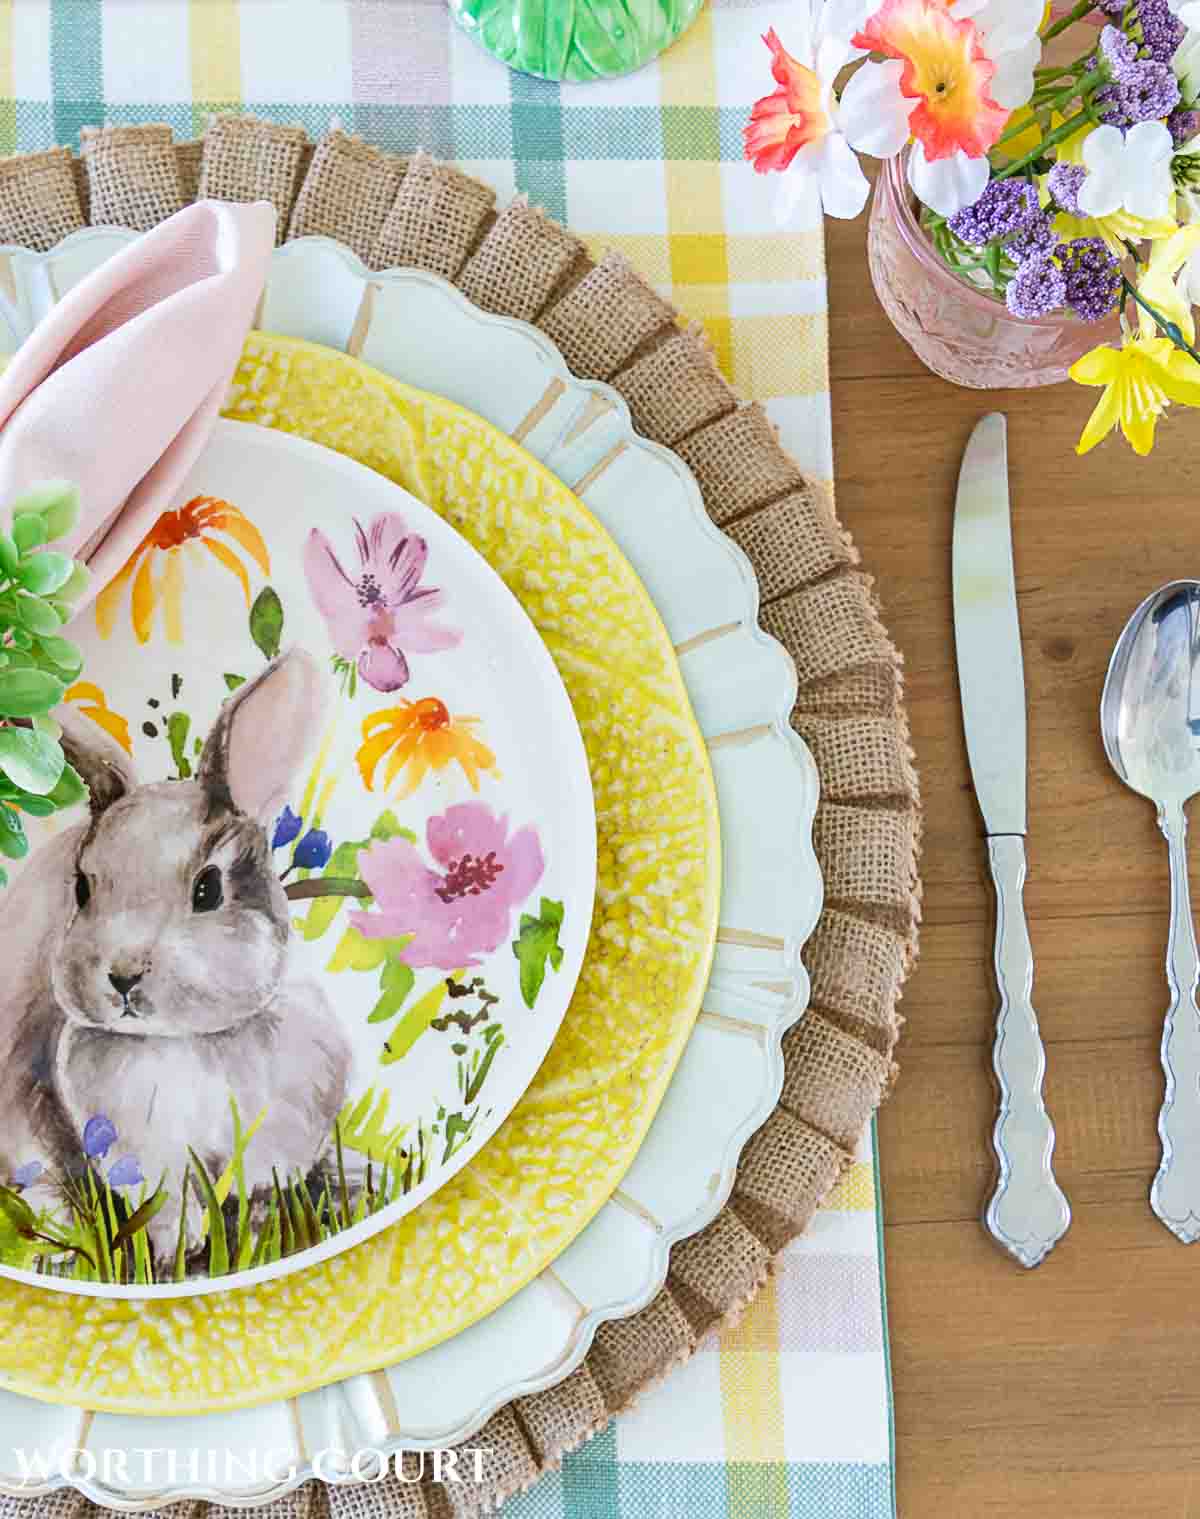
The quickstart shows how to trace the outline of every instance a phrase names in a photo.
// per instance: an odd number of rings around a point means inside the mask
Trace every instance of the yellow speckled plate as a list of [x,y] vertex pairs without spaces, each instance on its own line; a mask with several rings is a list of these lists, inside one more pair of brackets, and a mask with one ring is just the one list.
[[666,630],[634,571],[589,510],[539,462],[490,424],[450,402],[416,391],[340,353],[291,339],[254,334],[247,343],[226,415],[305,436],[376,469],[422,498],[470,541],[501,575],[539,629],[567,686],[588,752],[598,824],[598,884],[591,941],[577,990],[558,1037],[528,1091],[489,1145],[434,1196],[388,1231],[334,1259],[288,1277],[226,1294],[165,1302],[79,1298],[0,1280],[0,1379],[7,1388],[44,1400],[110,1410],[177,1414],[265,1403],[412,1356],[450,1337],[504,1302],[556,1258],[612,1194],[645,1136],[693,1025],[708,976],[716,931],[720,873],[717,802],[708,758]]

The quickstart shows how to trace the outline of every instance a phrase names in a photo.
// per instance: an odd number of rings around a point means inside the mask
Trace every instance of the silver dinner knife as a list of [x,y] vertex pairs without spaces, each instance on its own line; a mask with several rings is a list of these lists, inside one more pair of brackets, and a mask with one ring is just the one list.
[[997,906],[994,964],[1000,999],[992,1058],[1001,1096],[992,1139],[1000,1173],[983,1221],[997,1243],[1028,1269],[1037,1266],[1069,1228],[1070,1207],[1055,1178],[1052,1163],[1055,1133],[1041,1094],[1046,1060],[1032,1001],[1033,958],[1024,911],[1026,808],[1026,706],[1013,562],[1008,481],[1006,419],[993,413],[976,425],[961,466],[953,531],[953,599],[958,678],[970,769],[985,828]]

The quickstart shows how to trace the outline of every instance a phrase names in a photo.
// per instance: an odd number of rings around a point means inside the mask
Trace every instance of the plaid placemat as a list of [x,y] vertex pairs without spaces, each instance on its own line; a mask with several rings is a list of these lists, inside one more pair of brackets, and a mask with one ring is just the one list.
[[[725,374],[744,398],[761,400],[810,481],[831,484],[832,472],[823,237],[815,204],[784,234],[772,223],[769,191],[742,161],[740,132],[751,102],[771,87],[759,34],[775,24],[799,52],[808,5],[734,1],[712,7],[659,63],[624,81],[558,86],[512,75],[457,30],[440,0],[0,0],[0,153],[76,143],[81,127],[165,120],[181,138],[202,133],[209,113],[233,109],[323,132],[333,120],[384,148],[406,152],[422,147],[494,185],[503,201],[522,191],[599,250],[616,246],[681,310],[704,327]],[[890,1399],[873,1138],[808,1233],[783,1252],[776,1274],[736,1327],[715,1337],[636,1407],[506,1510],[517,1519],[643,1519],[659,1515],[884,1519],[893,1514]]]

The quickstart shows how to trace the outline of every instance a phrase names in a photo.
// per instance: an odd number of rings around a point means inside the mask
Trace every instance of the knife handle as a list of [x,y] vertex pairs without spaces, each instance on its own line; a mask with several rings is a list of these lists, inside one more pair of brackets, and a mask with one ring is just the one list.
[[1186,850],[1186,818],[1181,806],[1159,809],[1159,825],[1170,846],[1171,916],[1167,955],[1167,971],[1172,1000],[1164,1025],[1161,1053],[1166,1085],[1158,1124],[1163,1157],[1151,1190],[1151,1206],[1159,1218],[1183,1243],[1194,1243],[1200,1235],[1200,1013],[1197,1008],[1196,991],[1200,968],[1190,904]]
[[1025,841],[1019,834],[988,838],[989,859],[997,900],[995,971],[1000,996],[993,1061],[1000,1092],[1000,1105],[992,1140],[999,1167],[999,1180],[985,1212],[985,1225],[996,1241],[1024,1267],[1035,1268],[1065,1233],[1072,1218],[1069,1205],[1053,1174],[1052,1160],[1056,1136],[1042,1097],[1045,1055],[1032,1002],[1033,958],[1024,911],[1023,890],[1026,873]]

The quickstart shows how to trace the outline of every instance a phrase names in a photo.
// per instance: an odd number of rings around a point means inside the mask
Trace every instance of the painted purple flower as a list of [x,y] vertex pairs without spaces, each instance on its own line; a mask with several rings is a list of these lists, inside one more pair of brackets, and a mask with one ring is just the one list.
[[44,1172],[44,1166],[40,1161],[34,1160],[23,1164],[14,1171],[11,1180],[11,1185],[19,1191],[34,1186]]
[[354,525],[359,563],[350,574],[344,569],[325,534],[313,528],[305,545],[304,562],[310,592],[325,620],[337,654],[348,663],[356,663],[360,677],[374,689],[384,692],[396,691],[408,681],[410,673],[405,651],[430,654],[457,645],[462,633],[440,626],[431,620],[444,602],[444,592],[420,586],[428,552],[425,540],[408,532],[403,518],[394,512],[375,516],[365,529],[356,519]]
[[271,842],[271,849],[275,851],[292,843],[298,838],[303,826],[303,819],[294,812],[289,806],[285,806],[276,822]]
[[509,835],[507,818],[496,816],[484,802],[458,803],[426,823],[426,843],[436,868],[430,869],[415,846],[399,838],[375,844],[360,857],[361,876],[375,899],[377,911],[351,913],[352,923],[367,938],[413,937],[400,955],[410,966],[454,970],[476,965],[509,937],[512,914],[527,899],[542,877],[545,862],[536,830],[528,825]]
[[117,1159],[109,1169],[107,1175],[108,1184],[113,1187],[122,1187],[138,1185],[145,1179],[137,1159],[131,1155],[124,1155]]
[[117,1140],[117,1131],[111,1120],[103,1115],[95,1115],[88,1119],[83,1132],[83,1146],[85,1154],[92,1159],[102,1159]]
[[327,832],[320,829],[312,829],[297,843],[292,862],[295,867],[303,869],[322,869],[328,862],[332,853],[332,843]]

